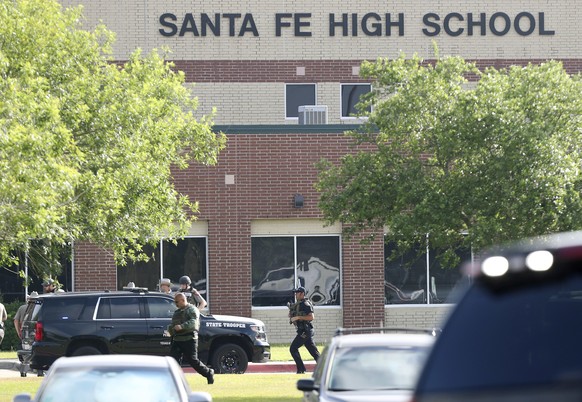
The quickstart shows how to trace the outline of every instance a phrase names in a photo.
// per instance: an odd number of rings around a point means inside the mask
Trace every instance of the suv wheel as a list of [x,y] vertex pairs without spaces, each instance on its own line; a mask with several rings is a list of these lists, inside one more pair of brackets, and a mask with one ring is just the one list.
[[72,356],[96,355],[101,355],[102,353],[100,350],[95,347],[91,346],[82,346],[72,351]]
[[244,373],[248,366],[248,358],[243,348],[235,344],[227,344],[219,347],[213,354],[211,364],[216,373],[225,374],[233,374]]

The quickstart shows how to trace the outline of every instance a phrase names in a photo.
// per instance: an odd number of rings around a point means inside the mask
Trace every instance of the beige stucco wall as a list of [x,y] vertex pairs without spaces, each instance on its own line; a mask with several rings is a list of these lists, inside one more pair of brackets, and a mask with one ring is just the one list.
[[[214,106],[217,112],[214,120],[216,124],[292,124],[297,125],[297,119],[285,119],[285,83],[230,83],[197,83],[192,86],[192,93],[199,98],[199,107],[195,115],[199,117],[210,114]],[[341,111],[340,107],[340,83],[334,82],[318,82],[316,92],[317,104],[328,106],[328,124],[357,124],[357,119],[345,119],[340,118]]]
[[[100,19],[119,36],[114,55],[122,60],[138,46],[146,50],[168,46],[173,52],[171,58],[178,60],[283,60],[310,59],[374,59],[379,56],[394,57],[402,50],[408,54],[416,52],[423,57],[433,57],[432,41],[437,40],[442,55],[459,54],[466,58],[548,58],[576,58],[581,54],[582,43],[579,39],[578,29],[582,14],[582,7],[574,0],[491,0],[486,2],[405,0],[390,2],[363,0],[344,2],[329,0],[262,1],[258,0],[205,1],[93,0],[84,3],[89,27]],[[521,12],[528,12],[536,18],[536,31],[528,36],[519,36],[514,29],[504,36],[495,36],[488,29],[485,37],[478,34],[467,36],[467,31],[456,37],[442,33],[434,38],[424,34],[423,16],[428,13],[438,13],[442,22],[446,15],[455,12],[464,15],[465,22],[453,18],[450,25],[452,30],[466,27],[467,14],[472,12],[477,19],[480,13],[485,13],[487,19],[496,12],[503,12],[513,19]],[[228,35],[229,20],[221,16],[221,36],[217,37],[211,33],[204,37],[187,33],[182,37],[176,36],[167,37],[160,34],[159,29],[165,29],[158,20],[164,12],[176,15],[176,24],[181,25],[186,13],[191,13],[200,32],[200,13],[206,13],[213,18],[215,13],[226,14],[230,13],[251,14],[259,36],[255,37],[250,31],[239,37],[242,18],[237,19],[234,25],[235,37]],[[359,18],[371,11],[383,17],[390,12],[394,21],[399,13],[403,13],[404,35],[399,37],[395,27],[390,36],[366,36],[358,27],[358,35],[343,37],[338,29],[334,38],[329,35],[329,14],[334,13],[337,21],[343,13],[352,14],[357,13]],[[301,20],[310,26],[300,28],[305,32],[312,32],[310,37],[293,36],[294,26],[283,28],[280,38],[275,36],[276,13],[310,13],[311,17]],[[538,35],[539,13],[545,13],[545,30],[555,31],[555,36]],[[75,5],[83,2],[78,0],[62,0],[63,5]],[[528,29],[524,19],[523,29]]]
[[[262,320],[265,324],[267,328],[268,339],[271,344],[289,344],[296,335],[295,329],[293,325],[289,324],[288,309],[284,307],[271,307],[267,308],[253,308],[252,313],[253,318]],[[317,343],[325,343],[334,333],[337,328],[342,326],[342,309],[338,307],[316,307],[315,310],[316,321],[314,321],[314,325],[316,333],[315,339]]]
[[[383,323],[378,323],[378,326],[397,328],[416,328],[425,329],[441,327],[453,305],[421,305],[389,306],[385,307],[385,319]],[[267,328],[269,343],[274,344],[286,344],[291,342],[295,335],[294,327],[289,324],[287,315],[288,311],[286,308],[274,307],[270,308],[253,308],[252,313],[253,318],[262,320]],[[336,329],[342,327],[342,309],[338,307],[315,307],[316,320],[314,324],[316,332],[315,338],[317,343],[326,343],[333,335]]]

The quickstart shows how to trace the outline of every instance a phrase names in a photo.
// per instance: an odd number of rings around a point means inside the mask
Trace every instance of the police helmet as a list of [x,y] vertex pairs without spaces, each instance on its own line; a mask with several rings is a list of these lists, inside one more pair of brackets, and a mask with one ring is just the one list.
[[184,284],[189,285],[191,284],[191,280],[190,280],[189,276],[182,276],[179,280],[179,284],[182,285]]

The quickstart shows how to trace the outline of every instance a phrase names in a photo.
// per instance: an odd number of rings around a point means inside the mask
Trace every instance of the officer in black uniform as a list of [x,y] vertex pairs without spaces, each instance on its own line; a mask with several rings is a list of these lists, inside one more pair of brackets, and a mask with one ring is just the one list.
[[193,304],[200,310],[204,309],[207,305],[206,301],[198,291],[198,290],[191,286],[191,280],[189,276],[182,276],[179,280],[179,284],[180,288],[179,288],[178,292],[185,294],[189,303]]
[[320,354],[313,340],[314,332],[312,322],[314,319],[314,311],[312,302],[305,298],[305,287],[298,287],[294,291],[297,302],[291,307],[290,316],[290,322],[296,326],[297,334],[290,346],[290,353],[295,362],[297,370],[297,374],[302,374],[307,371],[300,355],[299,348],[304,345],[317,363]]

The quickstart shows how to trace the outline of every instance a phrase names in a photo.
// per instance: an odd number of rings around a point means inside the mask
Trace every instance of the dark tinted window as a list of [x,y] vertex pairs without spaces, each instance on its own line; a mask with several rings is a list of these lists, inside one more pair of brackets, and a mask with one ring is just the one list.
[[84,306],[84,298],[71,298],[67,297],[59,298],[59,296],[49,297],[43,302],[41,311],[42,320],[50,321],[67,320],[78,320]]
[[186,275],[190,277],[194,287],[199,291],[204,298],[208,301],[207,288],[207,268],[206,237],[191,237],[177,240],[176,244],[166,241],[162,241],[163,249],[163,276],[171,279],[176,284],[181,276]]
[[340,305],[340,236],[290,236],[288,237],[253,237],[251,241],[252,249],[252,298],[253,306],[281,306],[293,300],[293,294],[292,289],[297,286],[304,286],[307,290],[306,296],[316,305]]
[[155,290],[160,278],[160,250],[159,246],[144,245],[143,252],[149,257],[149,261],[128,261],[126,265],[117,267],[117,283],[118,289],[122,289],[123,287],[127,286],[129,282],[134,282],[135,285],[141,287],[145,287],[151,290]]
[[30,321],[28,320],[36,321],[42,305],[39,303],[29,303],[26,312],[25,311],[24,321]]
[[298,107],[305,105],[316,105],[315,84],[286,84],[286,91],[285,103],[286,107],[286,118],[298,118]]
[[42,272],[47,272],[51,269],[49,265],[49,261],[58,261],[62,269],[62,274],[52,277],[58,281],[62,290],[69,291],[72,289],[72,268],[71,257],[72,249],[69,245],[50,247],[46,247],[45,241],[33,240],[28,245],[28,254],[23,250],[12,250],[9,254],[17,260],[17,263],[0,266],[0,279],[2,298],[4,304],[17,300],[24,300],[26,295],[24,284],[24,279],[20,275],[21,271],[25,273],[29,292],[36,291],[40,294],[44,292],[41,284],[44,279]]
[[177,309],[172,300],[164,298],[157,297],[157,298],[152,297],[148,297],[147,299],[149,311],[149,318],[172,318],[174,311]]
[[174,242],[164,241],[155,246],[146,245],[143,252],[151,258],[146,262],[142,261],[128,261],[126,266],[117,266],[117,285],[120,290],[130,282],[140,287],[145,287],[151,290],[158,290],[159,281],[163,277],[168,278],[177,286],[180,276],[187,275],[191,278],[193,285],[208,302],[207,283],[207,258],[206,247],[207,241],[206,237],[187,237]]
[[542,384],[580,377],[582,372],[581,338],[582,340],[582,275],[576,275],[560,282],[550,282],[543,285],[524,287],[517,290],[494,293],[480,285],[471,288],[462,300],[444,328],[425,369],[425,373],[419,384],[419,391],[433,392],[465,389]]
[[[341,87],[341,99],[342,103],[341,108],[342,112],[341,117],[355,117],[361,113],[356,107],[360,100],[360,97],[365,94],[370,92],[371,88],[370,84],[342,84]],[[371,111],[368,107],[367,112]]]
[[120,297],[116,298],[102,298],[100,301],[96,319],[137,319],[142,317],[140,310],[140,302],[138,297]]
[[[468,278],[462,276],[460,266],[444,266],[436,257],[439,251],[432,248],[428,249],[428,260],[426,244],[419,244],[406,254],[402,255],[394,255],[395,247],[395,242],[386,242],[384,247],[385,261],[385,304],[433,304],[452,303],[457,301],[455,297],[458,293],[466,288]],[[461,249],[456,251],[460,261],[468,261],[471,256],[470,250]]]

